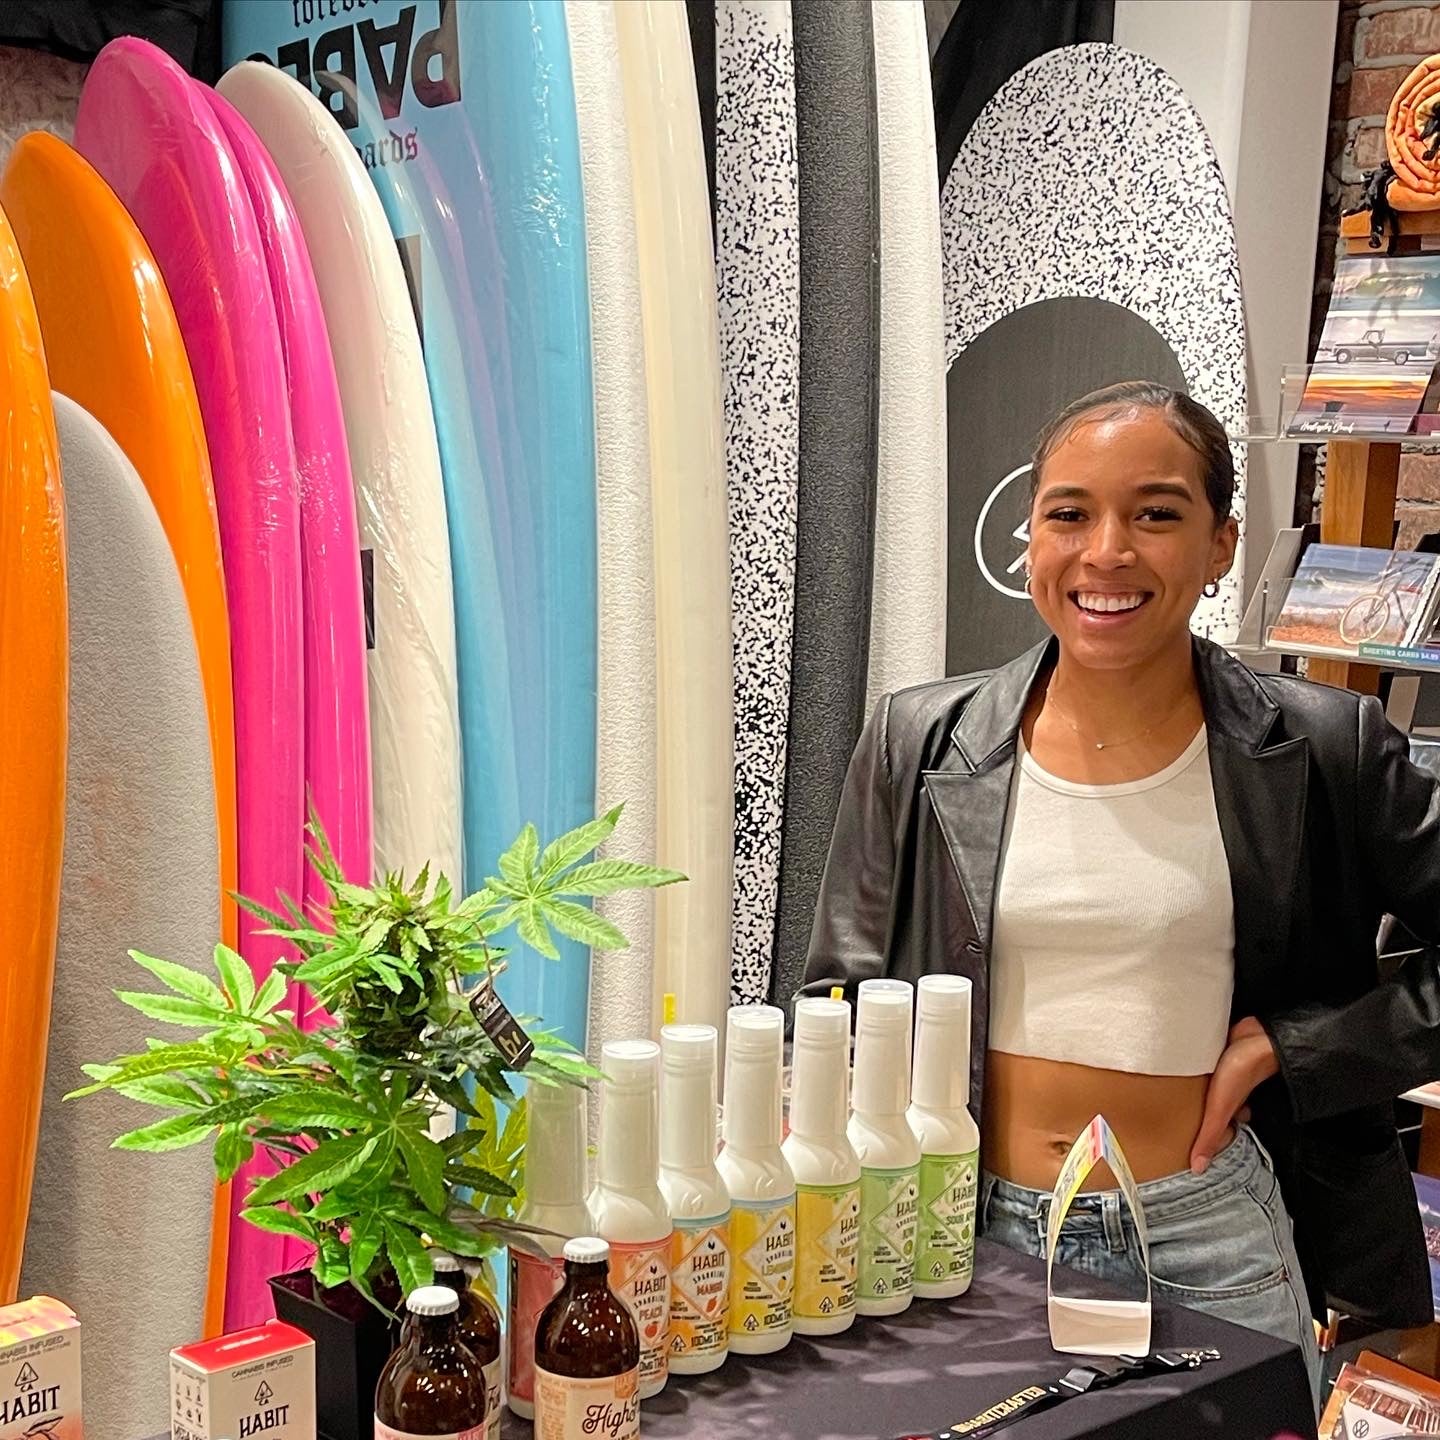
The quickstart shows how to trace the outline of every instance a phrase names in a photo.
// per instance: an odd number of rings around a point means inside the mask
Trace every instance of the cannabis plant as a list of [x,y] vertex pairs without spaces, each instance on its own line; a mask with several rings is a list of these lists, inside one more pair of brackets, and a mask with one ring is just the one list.
[[[495,1018],[480,1005],[505,962],[492,940],[512,928],[524,944],[546,958],[559,958],[552,931],[600,950],[625,948],[625,935],[581,901],[623,890],[667,885],[683,878],[673,871],[620,860],[586,861],[619,821],[618,809],[541,847],[535,827],[527,825],[480,890],[455,902],[447,877],[388,875],[372,888],[348,884],[313,816],[308,857],[329,893],[318,913],[274,912],[241,900],[296,952],[259,985],[242,956],[220,944],[214,952],[214,975],[133,951],[132,958],[170,993],[117,991],[118,999],[152,1020],[201,1032],[190,1040],[149,1040],[145,1051],[83,1068],[92,1081],[67,1099],[107,1090],[173,1112],[118,1137],[115,1148],[159,1153],[213,1140],[217,1175],[228,1181],[257,1153],[273,1172],[252,1185],[240,1215],[259,1229],[297,1237],[316,1246],[312,1275],[326,1289],[348,1281],[375,1304],[377,1283],[392,1274],[404,1293],[433,1279],[425,1241],[480,1258],[506,1244],[534,1248],[525,1227],[516,1225],[526,1114],[509,1080],[517,1064],[530,1085],[582,1084],[593,1073],[578,1053],[533,1018],[517,1017],[534,1050],[516,1045],[517,1029],[492,1040]],[[306,1032],[298,1022],[305,992],[335,1019]],[[447,1138],[433,1139],[434,1121],[448,1106],[458,1113],[462,1126]]]

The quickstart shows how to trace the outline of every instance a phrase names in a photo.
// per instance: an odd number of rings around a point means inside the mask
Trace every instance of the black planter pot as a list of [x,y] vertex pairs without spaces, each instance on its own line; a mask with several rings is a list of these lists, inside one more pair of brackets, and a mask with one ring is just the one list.
[[374,1402],[378,1378],[398,1339],[397,1328],[349,1285],[323,1291],[309,1271],[301,1270],[269,1279],[277,1318],[312,1336],[316,1346],[316,1405],[320,1440],[372,1440],[374,1429]]

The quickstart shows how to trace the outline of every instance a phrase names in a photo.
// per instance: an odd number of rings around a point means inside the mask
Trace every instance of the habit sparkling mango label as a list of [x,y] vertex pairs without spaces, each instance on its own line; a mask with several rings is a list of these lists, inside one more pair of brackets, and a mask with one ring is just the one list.
[[730,1328],[731,1334],[750,1336],[786,1329],[792,1322],[796,1245],[796,1202],[792,1195],[780,1204],[735,1201],[731,1219],[732,1269]]
[[863,1300],[886,1300],[913,1291],[915,1250],[918,1208],[918,1166],[896,1169],[867,1167],[862,1170],[858,1295]]
[[839,1186],[797,1186],[797,1251],[795,1293],[795,1315],[805,1319],[829,1319],[849,1314],[855,1307],[860,1226],[860,1187],[858,1182]]
[[919,1175],[919,1213],[915,1278],[922,1283],[945,1283],[969,1278],[973,1273],[978,1165],[978,1152],[956,1155],[923,1155]]
[[670,1333],[669,1346],[671,1359],[712,1355],[725,1348],[729,1318],[731,1275],[729,1215],[696,1220],[676,1219],[672,1242]]

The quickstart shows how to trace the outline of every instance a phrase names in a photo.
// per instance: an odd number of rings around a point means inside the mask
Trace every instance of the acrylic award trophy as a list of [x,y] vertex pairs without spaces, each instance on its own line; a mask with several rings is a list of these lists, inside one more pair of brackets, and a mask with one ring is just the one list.
[[[1147,1230],[1135,1182],[1118,1140],[1103,1116],[1096,1116],[1075,1142],[1063,1166],[1052,1195],[1046,1239],[1048,1320],[1052,1345],[1056,1351],[1078,1355],[1143,1356],[1150,1351],[1152,1312]],[[1145,1300],[1090,1299],[1055,1295],[1053,1285],[1054,1255],[1066,1214],[1089,1174],[1103,1160],[1110,1165],[1133,1216],[1145,1275]]]

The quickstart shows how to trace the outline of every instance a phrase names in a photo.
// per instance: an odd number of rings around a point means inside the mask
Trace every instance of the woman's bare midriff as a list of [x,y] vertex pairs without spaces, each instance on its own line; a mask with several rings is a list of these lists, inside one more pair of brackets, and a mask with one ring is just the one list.
[[[988,1054],[983,1118],[984,1165],[987,1170],[1020,1186],[1045,1191],[1052,1189],[1075,1138],[1097,1114],[1103,1114],[1116,1134],[1138,1183],[1189,1170],[1191,1149],[1202,1120],[1209,1077],[1140,1075],[993,1051]],[[1090,1176],[1085,1189],[1113,1188],[1115,1181],[1103,1162]]]

